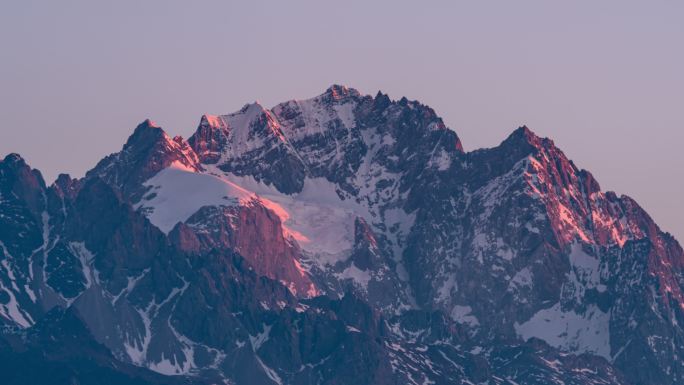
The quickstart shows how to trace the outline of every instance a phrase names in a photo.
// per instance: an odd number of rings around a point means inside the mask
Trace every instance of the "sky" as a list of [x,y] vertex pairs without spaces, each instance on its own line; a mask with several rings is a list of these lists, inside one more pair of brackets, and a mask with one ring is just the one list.
[[539,135],[550,137],[579,167],[591,170],[604,189],[628,195],[644,206],[662,228],[684,241],[684,72],[684,1],[624,1],[507,1],[269,1],[70,1],[3,0],[0,4],[0,156],[17,151],[50,182],[62,171],[80,177],[105,155],[118,151],[137,124],[149,117],[172,135],[191,136],[202,114],[227,114],[256,99],[268,107],[289,99],[303,99],[320,94],[331,84],[343,84],[372,95],[381,90],[397,100],[403,96],[429,104],[460,137],[466,150],[495,146],[517,127],[525,124]]

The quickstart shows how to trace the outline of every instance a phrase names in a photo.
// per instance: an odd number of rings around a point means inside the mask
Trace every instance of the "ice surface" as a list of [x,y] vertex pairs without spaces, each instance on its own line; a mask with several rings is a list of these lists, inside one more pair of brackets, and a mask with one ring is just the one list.
[[175,161],[171,166],[161,171],[144,183],[150,190],[136,206],[137,209],[143,209],[150,221],[165,233],[169,232],[177,223],[185,221],[202,207],[207,206],[230,206],[245,203],[255,197],[252,193],[226,180],[210,175],[197,172]]

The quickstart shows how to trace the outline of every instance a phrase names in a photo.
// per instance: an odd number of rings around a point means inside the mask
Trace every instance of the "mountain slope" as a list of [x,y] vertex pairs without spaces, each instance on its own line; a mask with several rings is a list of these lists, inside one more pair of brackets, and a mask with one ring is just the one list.
[[[458,136],[428,107],[405,98],[396,101],[379,92],[374,98],[337,84],[315,98],[285,102],[269,110],[255,102],[230,115],[203,116],[192,138],[171,137],[148,120],[137,127],[120,152],[106,157],[79,181],[62,174],[51,187],[16,154],[0,162],[0,240],[2,248],[0,315],[7,336],[37,330],[61,308],[78,318],[93,342],[111,355],[104,362],[117,368],[142,367],[158,373],[200,383],[299,384],[489,383],[658,384],[684,383],[682,316],[683,255],[681,246],[628,197],[602,191],[590,172],[577,168],[550,139],[540,138],[526,127],[517,129],[497,147],[464,153]],[[153,383],[157,377],[140,371],[135,378]],[[49,355],[34,365],[53,365],[55,358]],[[48,347],[38,343],[30,348],[36,355]],[[10,356],[19,348],[11,345],[2,350]]]

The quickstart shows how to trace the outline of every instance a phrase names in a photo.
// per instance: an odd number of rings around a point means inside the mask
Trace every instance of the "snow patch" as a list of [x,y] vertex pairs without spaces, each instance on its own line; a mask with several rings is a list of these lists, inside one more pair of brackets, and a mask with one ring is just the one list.
[[86,280],[86,289],[90,288],[94,282],[99,284],[99,280],[96,273],[92,267],[94,257],[92,253],[87,249],[84,242],[70,242],[68,247],[71,252],[78,258],[82,266],[83,274]]
[[532,337],[540,338],[553,346],[569,352],[578,353],[591,353],[602,356],[610,361],[609,327],[610,313],[604,313],[596,305],[589,305],[584,313],[578,313],[573,310],[562,310],[559,302],[550,308],[539,311],[529,320],[521,324],[515,323],[514,326],[517,334],[526,340]]
[[168,375],[182,375],[187,373],[189,369],[186,367],[189,362],[188,360],[182,365],[176,360],[175,356],[168,358],[165,357],[164,353],[162,353],[160,362],[154,362],[148,363],[148,368],[151,370],[161,374]]
[[446,280],[439,289],[436,301],[439,303],[447,303],[451,296],[452,292],[458,292],[458,286],[455,275],[449,275]]
[[34,321],[30,315],[21,308],[15,296],[15,292],[19,292],[14,274],[11,266],[8,261],[12,257],[11,255],[2,241],[0,241],[0,249],[2,250],[4,257],[2,261],[2,266],[6,271],[8,279],[11,281],[12,288],[6,288],[0,279],[0,291],[4,290],[10,298],[7,304],[0,304],[0,313],[3,317],[12,321],[24,328],[28,328],[34,324]]
[[576,276],[587,288],[593,288],[600,285],[600,263],[599,259],[584,252],[580,243],[573,243],[571,246],[571,250],[569,256],[569,260]]
[[531,287],[533,283],[533,273],[529,267],[525,267],[519,271],[513,276],[509,282],[508,290],[513,291],[518,290],[525,287]]
[[456,305],[452,308],[451,315],[450,313],[452,319],[457,322],[466,324],[472,327],[479,326],[479,322],[477,318],[472,314],[472,308],[469,306]]
[[337,104],[333,106],[337,116],[346,128],[350,129],[356,127],[356,120],[354,116],[353,111],[355,107],[355,103],[347,103],[343,104]]
[[136,209],[141,209],[152,223],[165,233],[170,232],[177,223],[183,222],[204,206],[233,206],[246,203],[251,199],[255,198],[254,194],[229,181],[207,174],[198,173],[179,162],[174,162],[171,166],[161,171],[143,184],[151,189],[135,206]]
[[268,340],[270,332],[272,326],[270,325],[263,324],[263,331],[255,336],[250,335],[249,337],[250,343],[254,352],[255,352]]
[[355,282],[365,290],[367,291],[368,287],[368,284],[372,278],[369,272],[364,270],[361,270],[353,264],[340,273],[336,274],[337,279],[350,279]]
[[131,293],[137,284],[150,270],[150,267],[141,272],[141,274],[135,277],[128,277],[127,286],[117,295],[113,297],[112,303],[114,304],[118,301],[121,296],[126,296]]
[[439,171],[444,171],[448,170],[451,165],[451,155],[443,149],[440,149],[439,153],[431,158],[429,163],[431,167],[435,167]]
[[264,371],[267,376],[274,382],[279,385],[282,385],[282,381],[276,372],[272,369],[263,363],[263,362],[260,357],[256,356],[257,362],[258,362]]
[[145,362],[148,349],[151,338],[151,320],[149,314],[152,303],[144,312],[135,308],[142,320],[145,334],[141,336],[141,338],[127,336],[127,340],[123,341],[124,348],[127,354],[133,363],[137,365],[142,366]]

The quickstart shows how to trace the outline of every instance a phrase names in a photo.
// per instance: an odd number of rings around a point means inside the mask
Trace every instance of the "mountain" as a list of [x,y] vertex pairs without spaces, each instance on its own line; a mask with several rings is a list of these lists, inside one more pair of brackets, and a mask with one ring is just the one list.
[[372,97],[336,84],[312,99],[289,101],[268,109],[255,102],[230,115],[204,116],[190,139],[170,136],[151,121],[141,122],[119,152],[105,157],[80,180],[61,174],[51,186],[16,153],[0,160],[0,355],[13,383],[94,383],[105,377],[110,383],[273,384],[684,384],[684,274],[684,253],[677,240],[662,230],[632,198],[602,191],[592,174],[579,168],[549,139],[539,137],[526,127],[519,127],[497,147],[465,152],[458,137],[430,107],[407,99],[393,100],[381,92]]

